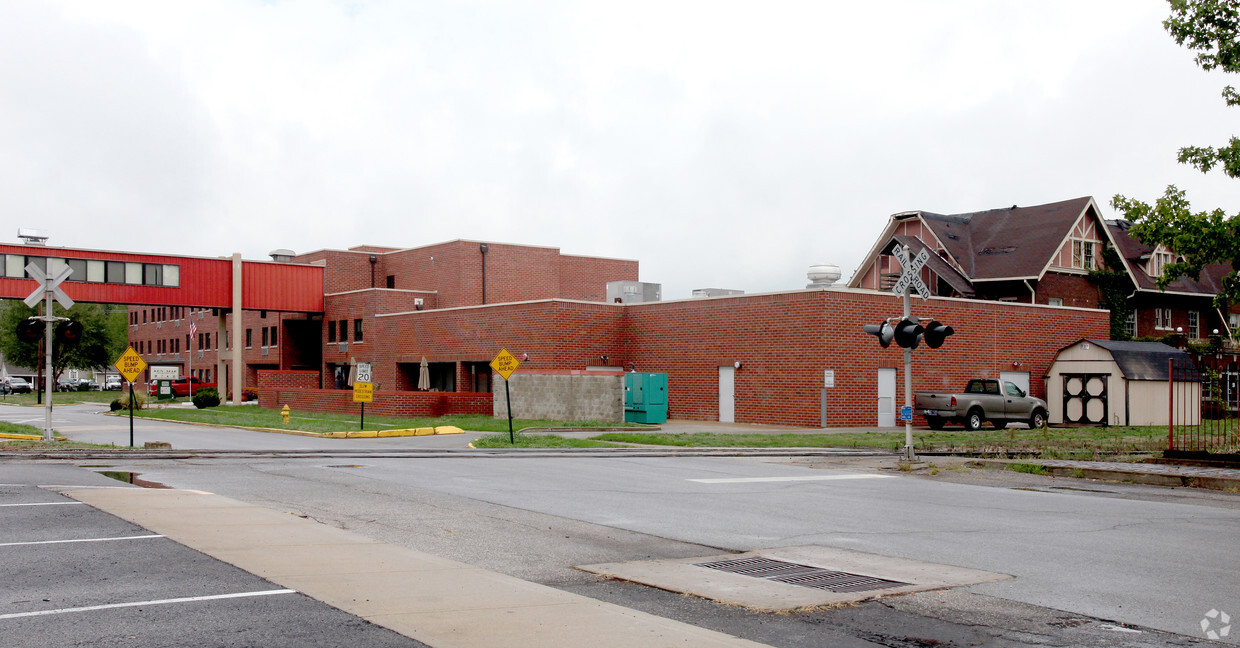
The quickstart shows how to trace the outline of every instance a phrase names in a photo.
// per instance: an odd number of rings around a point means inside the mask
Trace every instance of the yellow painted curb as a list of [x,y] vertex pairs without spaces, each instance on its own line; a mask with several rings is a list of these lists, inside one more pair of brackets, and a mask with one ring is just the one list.
[[[24,440],[37,441],[42,441],[42,435],[30,435],[11,433],[0,433],[0,439]],[[66,441],[67,439],[61,436],[54,436],[55,440],[60,441]]]
[[[200,422],[185,421],[152,417],[140,417],[146,420],[213,427],[232,428],[312,437],[338,439],[422,436],[433,435],[464,434],[464,430],[456,426],[441,426],[435,427],[394,430],[374,431],[356,431],[326,432],[320,433],[277,428],[254,427]],[[42,437],[16,436],[12,438],[40,440]],[[6,438],[3,434],[0,438]]]

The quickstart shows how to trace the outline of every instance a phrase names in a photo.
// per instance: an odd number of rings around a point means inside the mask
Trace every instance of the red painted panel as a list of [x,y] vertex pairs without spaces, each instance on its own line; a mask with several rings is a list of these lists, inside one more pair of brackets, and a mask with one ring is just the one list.
[[[135,305],[176,305],[194,307],[231,308],[232,284],[232,258],[209,258],[115,252],[51,247],[0,244],[0,253],[59,258],[169,264],[179,266],[180,287],[168,287],[68,281],[62,284],[64,292],[75,301]],[[242,299],[243,308],[296,312],[321,312],[323,308],[323,268],[316,266],[243,261],[243,273],[252,273],[248,278],[243,274]],[[0,298],[25,298],[38,287],[33,280],[0,277]]]
[[324,268],[320,266],[307,266],[268,262],[243,261],[243,309],[263,309],[290,312],[322,312],[324,308]]

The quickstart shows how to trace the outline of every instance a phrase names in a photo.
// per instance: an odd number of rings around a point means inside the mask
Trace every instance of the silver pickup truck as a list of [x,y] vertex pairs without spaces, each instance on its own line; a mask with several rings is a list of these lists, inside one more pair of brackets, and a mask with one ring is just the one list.
[[1010,423],[1026,423],[1032,428],[1041,428],[1046,424],[1047,406],[1045,401],[1029,396],[1015,384],[1004,381],[975,379],[970,380],[965,390],[959,393],[917,392],[915,396],[915,407],[932,429],[942,429],[946,423],[961,423],[966,430],[978,430],[985,421],[990,421],[995,429],[1001,429]]

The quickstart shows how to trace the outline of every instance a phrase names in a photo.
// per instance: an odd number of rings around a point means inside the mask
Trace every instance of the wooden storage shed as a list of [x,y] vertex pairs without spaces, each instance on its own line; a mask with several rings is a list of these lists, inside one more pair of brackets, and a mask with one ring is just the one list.
[[[1050,424],[1121,425],[1167,425],[1169,420],[1169,363],[1173,358],[1187,361],[1188,355],[1183,351],[1158,342],[1117,341],[1097,339],[1084,339],[1059,351],[1046,377],[1046,389]],[[1200,420],[1200,384],[1189,385],[1190,394],[1186,401],[1192,404],[1192,411],[1180,414],[1186,424]]]

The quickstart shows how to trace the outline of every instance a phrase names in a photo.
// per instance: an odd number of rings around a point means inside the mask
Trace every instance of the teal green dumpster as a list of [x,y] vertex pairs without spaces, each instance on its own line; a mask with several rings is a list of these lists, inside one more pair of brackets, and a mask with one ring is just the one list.
[[668,393],[668,377],[666,373],[646,373],[630,372],[625,374],[625,421],[641,423],[662,423],[667,421]]

